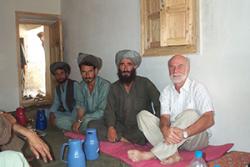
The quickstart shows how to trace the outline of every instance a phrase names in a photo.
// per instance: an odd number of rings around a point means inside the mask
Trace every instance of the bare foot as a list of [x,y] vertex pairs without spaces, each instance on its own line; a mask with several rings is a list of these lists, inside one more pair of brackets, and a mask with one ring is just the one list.
[[128,153],[129,160],[130,159],[134,162],[138,162],[142,160],[147,160],[151,159],[155,157],[153,153],[151,152],[145,152],[137,150],[128,150],[127,154]]
[[121,137],[120,141],[123,142],[130,143],[126,138]]
[[166,165],[173,164],[178,162],[182,159],[179,154],[178,151],[176,153],[169,157],[164,160],[161,161],[162,166],[163,165]]

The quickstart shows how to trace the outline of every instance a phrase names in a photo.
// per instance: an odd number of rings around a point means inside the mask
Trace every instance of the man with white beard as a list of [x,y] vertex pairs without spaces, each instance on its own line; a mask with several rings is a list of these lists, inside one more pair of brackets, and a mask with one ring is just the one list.
[[172,164],[182,160],[177,150],[186,150],[191,151],[204,148],[208,145],[208,134],[206,130],[214,124],[214,110],[212,102],[206,89],[203,85],[189,78],[188,76],[190,69],[190,63],[188,58],[182,55],[174,55],[168,62],[169,76],[173,83],[166,87],[161,94],[160,98],[161,106],[161,115],[160,119],[152,115],[151,113],[142,111],[137,116],[138,125],[140,129],[144,134],[147,139],[154,147],[149,152],[145,152],[137,150],[128,150],[128,157],[135,162],[157,158],[161,161],[161,164]]

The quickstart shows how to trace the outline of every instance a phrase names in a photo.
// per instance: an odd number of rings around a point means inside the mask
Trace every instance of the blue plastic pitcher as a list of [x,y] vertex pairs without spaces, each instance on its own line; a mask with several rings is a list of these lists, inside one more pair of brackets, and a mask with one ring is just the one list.
[[37,110],[36,121],[36,129],[39,130],[45,130],[47,127],[47,118],[46,118],[44,109],[39,109]]
[[99,155],[99,142],[97,138],[96,129],[92,128],[88,128],[86,131],[86,138],[84,144],[84,149],[87,161],[88,160],[94,160],[98,159]]
[[[61,152],[60,156],[63,161],[68,164],[67,167],[86,167],[86,163],[85,156],[83,151],[82,146],[83,141],[82,141],[78,139],[71,139],[67,142],[69,143],[65,143],[62,145]],[[63,159],[66,145],[67,147],[68,145],[67,160],[68,161],[64,161]]]

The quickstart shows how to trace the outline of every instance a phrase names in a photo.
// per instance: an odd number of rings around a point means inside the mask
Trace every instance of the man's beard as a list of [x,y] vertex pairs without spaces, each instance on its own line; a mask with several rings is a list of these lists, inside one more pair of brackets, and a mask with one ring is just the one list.
[[82,79],[86,82],[84,83],[87,83],[88,84],[93,82],[95,80],[96,76],[95,74],[93,77],[86,77]]
[[60,84],[62,84],[66,82],[68,78],[66,78],[62,80],[61,80],[56,81]]
[[66,76],[61,78],[56,79],[56,80],[59,84],[63,84],[64,83],[68,80],[69,76],[68,75],[64,75]]
[[187,75],[185,74],[178,73],[180,74],[172,74],[170,77],[170,78],[174,84],[178,84],[184,82],[186,78]]
[[118,68],[118,73],[119,81],[124,84],[128,84],[132,82],[134,79],[135,81],[136,74],[136,70],[134,69],[130,71],[123,71],[123,72],[119,69]]

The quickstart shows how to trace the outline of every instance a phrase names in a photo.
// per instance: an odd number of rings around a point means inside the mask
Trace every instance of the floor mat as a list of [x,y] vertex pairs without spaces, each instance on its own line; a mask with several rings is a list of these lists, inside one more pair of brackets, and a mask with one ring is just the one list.
[[[143,146],[138,145],[134,144],[121,142],[113,143],[102,141],[100,143],[100,151],[111,156],[119,159],[132,166],[133,167],[144,167],[148,166],[153,167],[168,167],[166,166],[173,167],[180,167],[187,166],[193,158],[194,156],[194,152],[192,151],[180,151],[180,156],[182,157],[182,161],[179,162],[173,165],[161,165],[159,160],[157,159],[148,160],[137,162],[133,162],[129,159],[127,155],[127,151],[131,149],[137,149],[143,151],[149,151],[152,147],[150,144]],[[217,159],[224,155],[228,150],[232,148],[233,144],[229,143],[230,144],[219,145],[215,146],[211,145],[202,150],[204,154],[204,160],[209,161]],[[79,139],[84,139],[84,137],[82,134],[71,132],[65,132],[64,135],[70,138]]]

